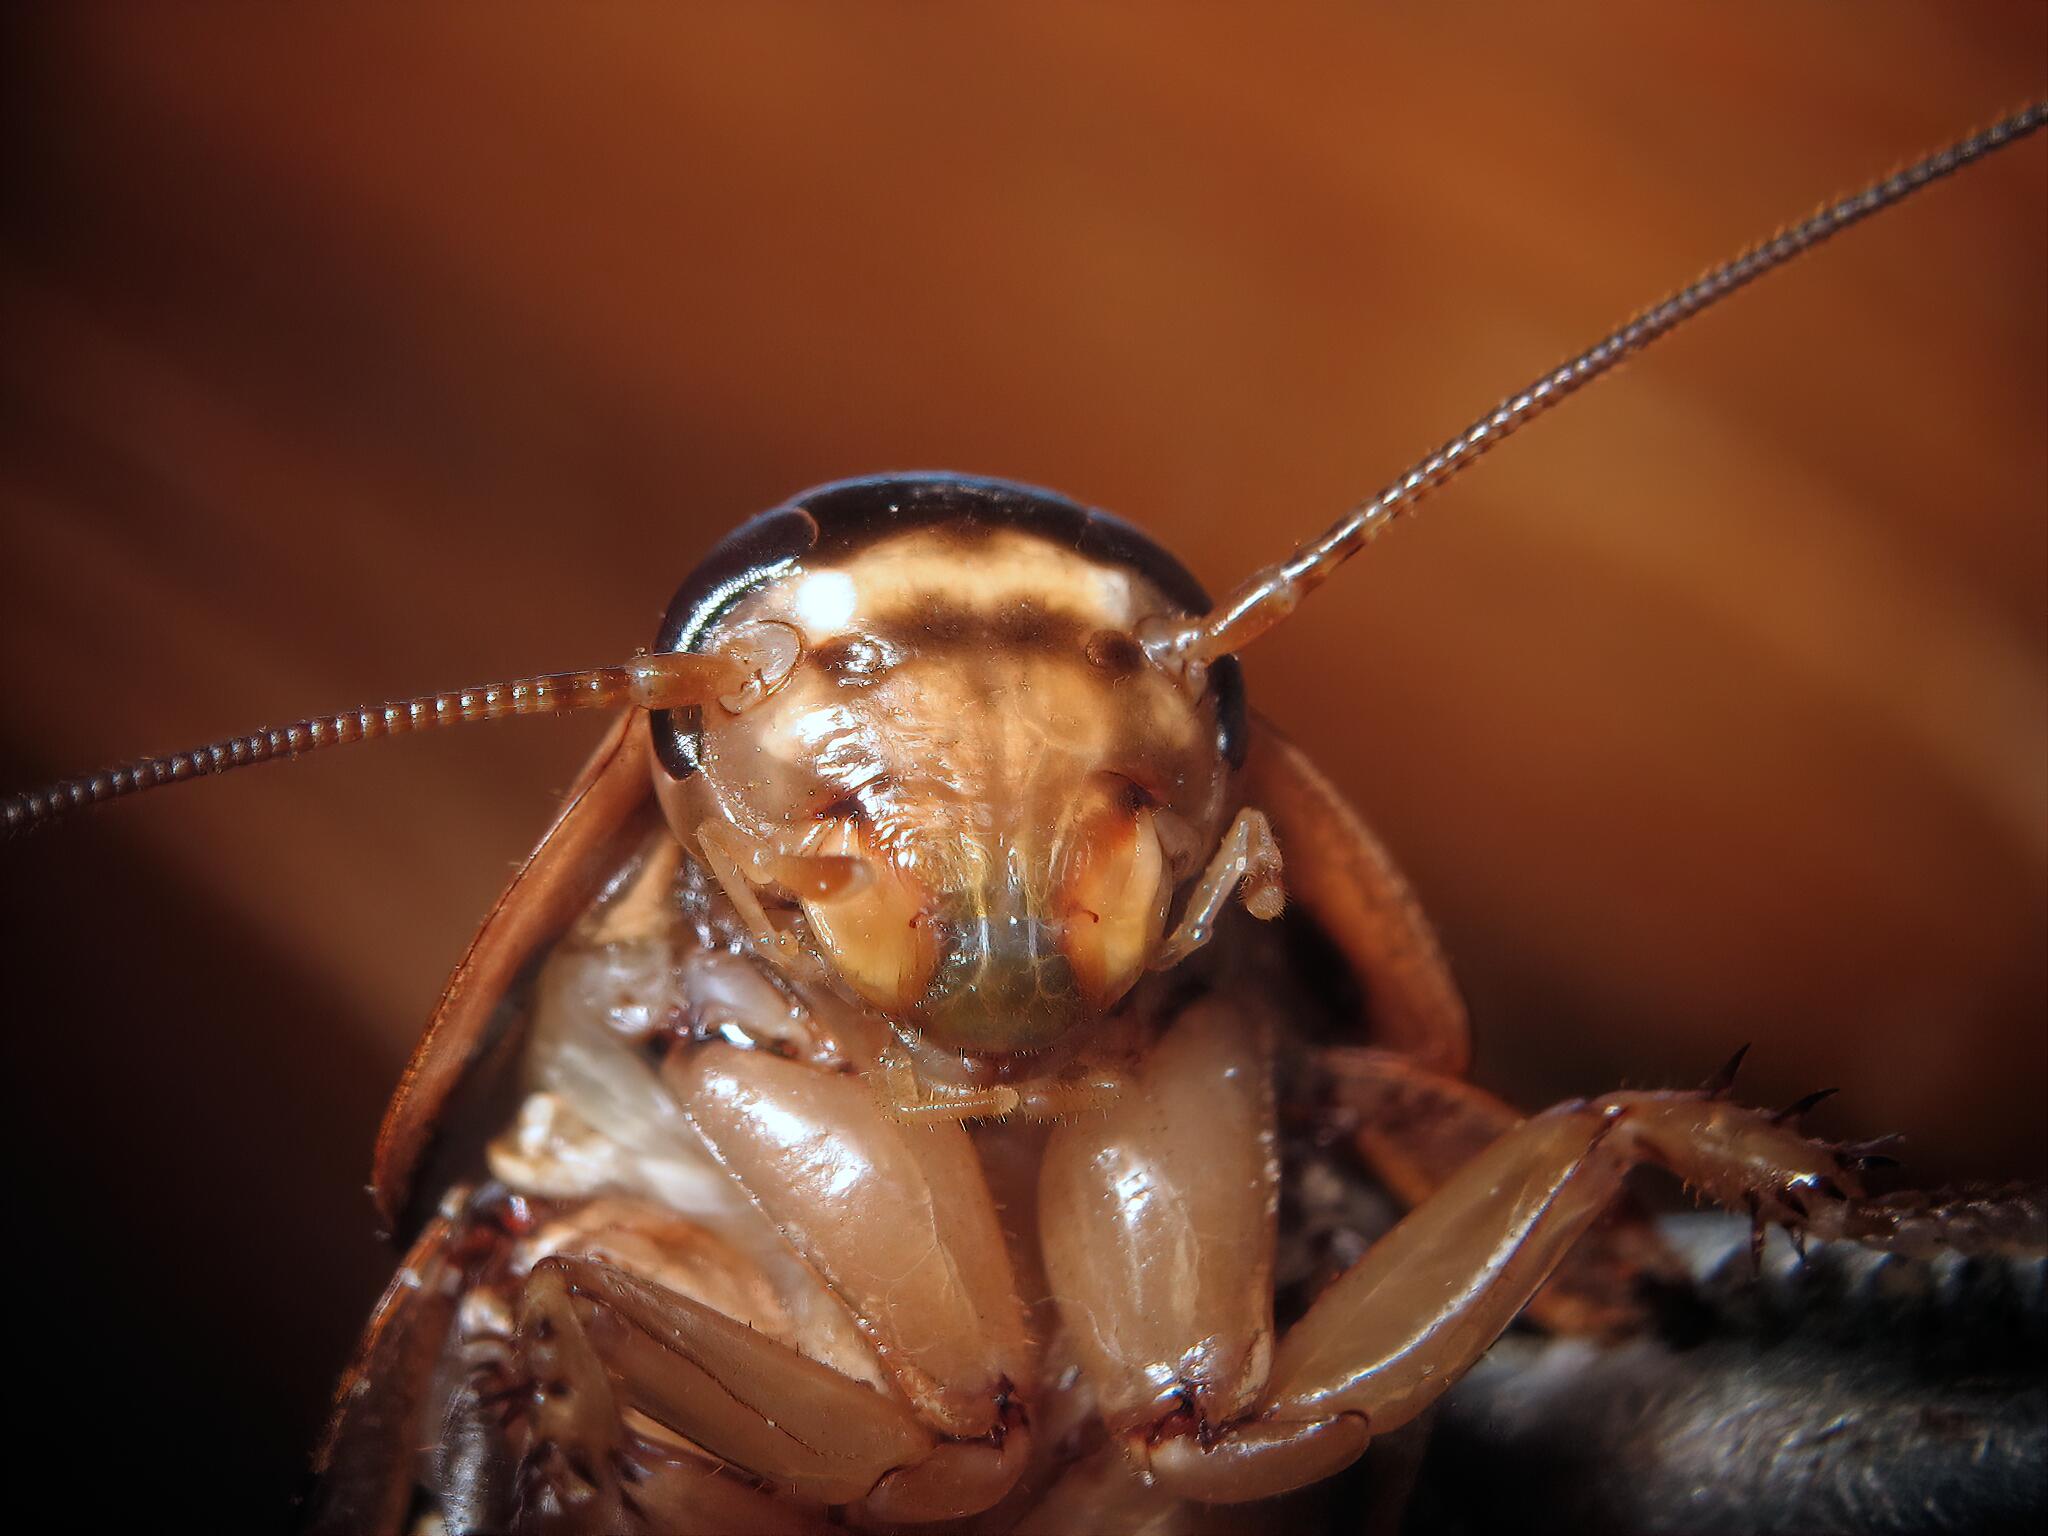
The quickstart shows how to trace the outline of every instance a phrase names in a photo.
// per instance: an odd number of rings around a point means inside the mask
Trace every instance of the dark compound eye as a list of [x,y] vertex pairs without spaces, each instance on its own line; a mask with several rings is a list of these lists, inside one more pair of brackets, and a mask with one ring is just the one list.
[[1129,676],[1140,670],[1146,663],[1145,653],[1131,636],[1119,630],[1103,629],[1090,635],[1084,646],[1084,653],[1089,663],[1113,677]]

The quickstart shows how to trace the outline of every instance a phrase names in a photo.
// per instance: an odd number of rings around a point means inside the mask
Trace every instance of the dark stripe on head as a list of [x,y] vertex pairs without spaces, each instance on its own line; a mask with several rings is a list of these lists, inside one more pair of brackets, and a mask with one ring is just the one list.
[[[1100,563],[1130,570],[1155,586],[1187,616],[1207,611],[1211,599],[1185,566],[1149,536],[1127,521],[1036,487],[981,477],[928,473],[865,478],[832,483],[802,493],[783,506],[749,519],[713,549],[679,589],[660,626],[657,651],[693,651],[716,622],[742,598],[811,557],[830,565],[894,535],[939,524],[969,541],[1006,528],[1026,532]],[[1232,767],[1241,765],[1248,741],[1241,671],[1235,658],[1222,658],[1209,672],[1218,710],[1220,749]],[[697,771],[698,711],[656,711],[651,720],[658,755],[671,776],[681,778]],[[1029,609],[1016,616],[1019,637],[1033,628]]]

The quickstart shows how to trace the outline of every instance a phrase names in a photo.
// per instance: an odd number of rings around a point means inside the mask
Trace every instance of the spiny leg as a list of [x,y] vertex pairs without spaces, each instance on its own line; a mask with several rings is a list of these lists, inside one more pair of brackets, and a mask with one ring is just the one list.
[[993,1202],[968,1137],[957,1125],[906,1126],[890,1118],[861,1077],[714,1042],[675,1051],[661,1073],[699,1135],[848,1312],[891,1384],[878,1390],[813,1361],[721,1312],[590,1255],[542,1260],[528,1285],[527,1359],[552,1349],[580,1371],[530,1370],[535,1383],[583,1380],[591,1414],[564,1413],[553,1443],[590,1446],[578,1464],[564,1463],[562,1485],[601,1501],[617,1414],[600,1411],[605,1398],[665,1425],[796,1499],[818,1504],[857,1503],[877,1520],[930,1520],[972,1514],[1002,1498],[1023,1469],[1032,1439],[1010,1385],[1037,1377]]
[[829,1506],[862,1502],[878,1518],[920,1521],[962,1516],[988,1506],[1015,1480],[1028,1453],[1028,1437],[1006,1420],[981,1440],[948,1440],[923,1424],[908,1406],[814,1361],[710,1307],[599,1260],[553,1255],[535,1266],[522,1295],[518,1346],[526,1373],[535,1461],[529,1462],[524,1512],[529,1520],[571,1529],[607,1528],[634,1495],[619,1474],[618,1455],[627,1435],[620,1413],[629,1407],[802,1504]]
[[1242,887],[1244,904],[1252,915],[1265,921],[1279,917],[1284,905],[1281,854],[1265,814],[1249,806],[1239,812],[1188,899],[1180,922],[1167,937],[1149,964],[1152,970],[1169,969],[1207,942],[1232,893]]
[[1125,1441],[1162,1485],[1184,1497],[1219,1503],[1266,1497],[1330,1475],[1357,1457],[1369,1439],[1415,1419],[1483,1354],[1612,1200],[1630,1166],[1661,1164],[1715,1201],[1788,1225],[1836,1226],[1857,1209],[1857,1183],[1833,1150],[1804,1139],[1776,1117],[1699,1092],[1626,1093],[1546,1110],[1502,1137],[1418,1207],[1324,1292],[1280,1344],[1261,1404],[1207,1445],[1189,1436]]
[[1930,1258],[1946,1252],[1976,1256],[1997,1255],[2031,1259],[2048,1258],[2048,1187],[2024,1181],[1924,1191],[1907,1191],[1817,1211],[1807,1231],[1822,1240],[1845,1239],[1872,1248],[1916,1258]]
[[[1494,1142],[1524,1122],[1520,1110],[1461,1077],[1445,1073],[1397,1052],[1338,1046],[1318,1053],[1319,1066],[1330,1084],[1334,1127],[1349,1133],[1353,1147],[1383,1186],[1406,1208],[1419,1206]],[[1637,1330],[1648,1317],[1646,1284],[1682,1285],[1687,1271],[1638,1202],[1624,1191],[1567,1254],[1526,1311],[1544,1329],[1558,1333],[1619,1335]]]

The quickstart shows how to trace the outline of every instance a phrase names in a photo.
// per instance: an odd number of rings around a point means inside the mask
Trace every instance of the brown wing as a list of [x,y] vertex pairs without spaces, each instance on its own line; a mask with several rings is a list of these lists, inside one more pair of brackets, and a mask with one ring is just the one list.
[[621,714],[579,776],[554,824],[498,898],[451,976],[387,1110],[375,1150],[371,1185],[379,1212],[395,1231],[410,1198],[413,1179],[452,1095],[488,1047],[490,1017],[509,985],[540,947],[560,935],[606,883],[642,835],[653,815],[651,736],[638,710]]
[[[1246,798],[1266,812],[1281,843],[1288,889],[1335,941],[1366,984],[1370,1049],[1339,1047],[1320,1053],[1339,1103],[1356,1115],[1355,1148],[1391,1193],[1409,1208],[1419,1204],[1483,1147],[1522,1119],[1511,1105],[1462,1080],[1471,1052],[1469,1024],[1432,929],[1388,853],[1331,783],[1267,721],[1255,717]],[[1531,1316],[1552,1332],[1622,1333],[1643,1319],[1640,1285],[1646,1277],[1675,1282],[1684,1272],[1637,1203],[1625,1198],[1564,1264],[1531,1306]]]
[[379,1301],[336,1394],[332,1414],[314,1465],[314,1486],[302,1518],[305,1536],[400,1536],[409,1523],[417,1448],[436,1432],[419,1422],[458,1305],[460,1275],[450,1253],[459,1236],[459,1217],[445,1210],[428,1222]]
[[1467,1016],[1433,930],[1385,848],[1325,776],[1266,719],[1255,715],[1246,770],[1246,802],[1265,811],[1280,842],[1289,897],[1305,907],[1332,939],[1366,986],[1371,1042],[1448,1074],[1462,1074],[1470,1067],[1471,1043]]

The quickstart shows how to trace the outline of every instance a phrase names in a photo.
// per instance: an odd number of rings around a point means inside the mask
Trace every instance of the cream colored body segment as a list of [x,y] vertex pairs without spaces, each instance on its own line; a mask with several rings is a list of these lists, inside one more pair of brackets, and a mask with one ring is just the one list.
[[[1280,1174],[1274,1093],[1277,1052],[1302,1049],[1254,969],[1222,964],[1190,1001],[1163,984],[1141,992],[1088,1058],[1124,1072],[1114,1101],[1066,1118],[1031,1143],[1003,1140],[1005,1205],[997,1201],[976,1135],[956,1122],[910,1123],[891,1112],[886,1026],[831,988],[793,985],[765,960],[712,947],[666,891],[683,879],[657,839],[640,880],[592,915],[540,975],[527,1100],[491,1160],[515,1193],[596,1213],[560,1222],[526,1251],[515,1304],[469,1312],[467,1325],[534,1370],[537,1350],[609,1411],[560,1404],[549,1433],[617,1459],[620,1411],[681,1437],[665,1450],[685,1470],[693,1446],[804,1503],[857,1505],[876,1523],[962,1517],[1003,1501],[1113,1499],[1158,1512],[1270,1496],[1323,1479],[1433,1399],[1520,1311],[1638,1160],[1660,1161],[1728,1197],[1846,1179],[1832,1155],[1763,1117],[1695,1094],[1633,1095],[1553,1111],[1500,1138],[1333,1285],[1283,1338],[1272,1317]],[[640,1049],[682,992],[712,1001],[700,1039],[652,1067]],[[1068,1401],[1103,1427],[1091,1460],[1037,1433]]]

